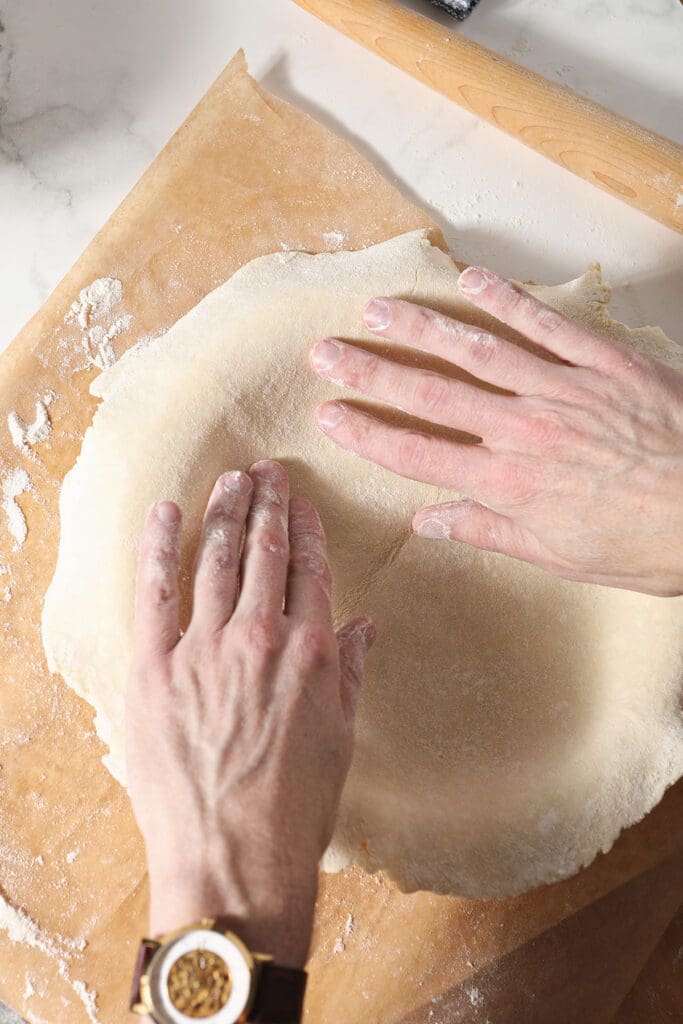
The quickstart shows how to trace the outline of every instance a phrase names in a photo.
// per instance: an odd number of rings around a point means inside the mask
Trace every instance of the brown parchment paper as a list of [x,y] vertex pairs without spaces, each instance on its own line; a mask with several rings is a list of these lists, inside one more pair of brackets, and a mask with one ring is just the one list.
[[[29,472],[34,490],[18,499],[30,527],[26,543],[16,552],[5,528],[0,536],[0,560],[12,570],[0,580],[11,587],[11,600],[1,603],[0,771],[0,997],[34,1024],[122,1024],[128,1020],[128,987],[137,944],[145,929],[146,885],[142,845],[125,794],[100,764],[102,748],[94,733],[91,709],[46,670],[39,635],[40,605],[55,562],[58,533],[57,501],[61,480],[73,463],[95,406],[87,388],[96,370],[87,367],[79,327],[64,320],[80,290],[99,277],[117,277],[124,286],[119,312],[133,319],[113,344],[119,353],[145,336],[161,333],[245,261],[285,247],[314,251],[362,247],[417,227],[433,228],[435,242],[444,243],[430,218],[400,195],[349,144],[256,85],[239,53],[44,305],[0,359],[0,472],[21,466]],[[349,1024],[361,1021],[413,1024],[561,1022],[608,1024],[660,938],[683,897],[683,790],[677,786],[646,821],[624,835],[612,852],[574,879],[517,899],[486,904],[419,894],[403,897],[384,879],[352,871],[323,880],[312,958],[306,1020],[320,1024]],[[54,391],[52,437],[38,448],[39,462],[29,461],[11,446],[4,424],[11,410],[32,421],[35,397]]]

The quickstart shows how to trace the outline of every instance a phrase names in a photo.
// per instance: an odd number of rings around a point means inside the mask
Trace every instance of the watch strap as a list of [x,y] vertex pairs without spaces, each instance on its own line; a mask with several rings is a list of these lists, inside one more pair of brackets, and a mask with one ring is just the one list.
[[303,1012],[303,1005],[307,980],[306,971],[279,966],[271,961],[265,961],[260,966],[257,986],[255,996],[248,1019],[250,1024],[300,1024]]
[[[304,998],[308,974],[302,970],[282,967],[267,959],[257,960],[258,970],[256,978],[256,990],[248,1020],[249,1024],[301,1024]],[[129,1005],[132,1012],[148,1013],[142,997],[141,979],[147,972],[152,959],[163,943],[157,940],[143,939],[138,950]],[[227,919],[218,918],[210,923],[219,929],[229,931],[231,922]]]
[[129,1007],[132,1012],[147,1012],[142,1000],[141,987],[141,979],[146,972],[153,957],[160,946],[160,942],[149,939],[143,939],[138,950],[133,977],[129,1003]]

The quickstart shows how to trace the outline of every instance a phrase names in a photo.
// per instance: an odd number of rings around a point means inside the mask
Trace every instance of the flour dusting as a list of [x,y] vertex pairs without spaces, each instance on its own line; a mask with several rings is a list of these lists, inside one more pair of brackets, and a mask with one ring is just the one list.
[[83,982],[79,980],[74,980],[71,984],[73,989],[81,1000],[86,1010],[88,1016],[92,1024],[101,1024],[97,1015],[97,993],[92,990]]
[[48,956],[60,962],[67,962],[76,954],[82,953],[86,945],[85,939],[73,940],[57,934],[50,934],[41,929],[37,923],[21,908],[15,908],[0,894],[0,929],[6,932],[11,942],[20,943],[39,950]]
[[15,541],[15,550],[22,546],[26,538],[28,531],[26,518],[16,500],[21,494],[33,491],[33,484],[27,472],[21,468],[15,468],[4,475],[2,482],[2,499],[1,506],[7,517],[9,531]]
[[[97,993],[91,990],[83,981],[71,978],[70,971],[73,959],[81,956],[87,945],[85,938],[73,939],[58,934],[45,932],[22,908],[14,907],[0,894],[0,930],[5,931],[11,942],[21,944],[38,950],[57,962],[58,973],[71,987],[82,1003],[92,1024],[99,1024],[96,1005]],[[27,1000],[40,993],[28,973],[25,978],[24,1000]]]
[[36,398],[34,421],[28,425],[16,411],[9,412],[7,420],[9,431],[13,445],[21,452],[32,460],[37,462],[37,456],[33,450],[33,446],[47,440],[53,430],[48,411],[48,407],[55,399],[55,393],[50,391],[41,398]]
[[[73,303],[65,318],[65,323],[76,323],[81,330],[81,343],[90,364],[104,370],[113,365],[117,358],[112,342],[133,323],[133,317],[129,314],[114,315],[114,308],[121,303],[123,296],[123,286],[120,280],[108,277],[96,279],[79,293],[79,299]],[[99,320],[107,323],[93,323]]]
[[97,279],[80,291],[78,300],[74,301],[67,315],[67,321],[76,321],[83,331],[88,328],[92,319],[98,319],[109,315],[114,307],[122,301],[123,291],[122,281],[108,277]]
[[323,233],[323,240],[328,249],[332,251],[338,251],[342,249],[347,239],[347,237],[345,233],[339,230],[332,230]]
[[470,1002],[473,1007],[481,1007],[484,1002],[484,997],[480,989],[474,986],[472,986],[465,989]]
[[116,363],[117,357],[112,344],[113,340],[117,337],[132,324],[133,319],[131,315],[126,314],[118,318],[107,330],[101,325],[92,326],[82,337],[82,344],[90,362],[102,369],[106,369]]

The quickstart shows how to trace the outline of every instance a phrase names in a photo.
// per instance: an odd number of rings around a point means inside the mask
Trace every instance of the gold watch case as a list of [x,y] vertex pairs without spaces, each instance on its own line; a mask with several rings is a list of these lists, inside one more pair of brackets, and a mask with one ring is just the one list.
[[158,941],[143,939],[148,958],[138,980],[138,999],[130,1004],[133,1012],[149,1015],[156,1024],[185,1024],[189,1021],[209,1021],[213,1024],[246,1024],[254,998],[260,964],[273,958],[251,952],[234,932],[217,927],[216,919],[203,919],[197,923],[163,935]]

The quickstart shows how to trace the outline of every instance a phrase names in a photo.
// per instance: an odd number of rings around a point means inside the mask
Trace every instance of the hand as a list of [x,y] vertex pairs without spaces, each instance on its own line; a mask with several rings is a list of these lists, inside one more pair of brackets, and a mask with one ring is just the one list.
[[[133,663],[127,697],[127,754],[131,800],[146,844],[151,887],[150,928],[155,935],[207,916],[230,915],[240,936],[255,951],[270,954],[286,966],[302,967],[309,945],[320,858],[331,837],[338,801],[351,759],[354,714],[366,652],[375,637],[370,620],[355,619],[334,635],[330,598],[331,583],[323,531],[315,508],[302,498],[289,502],[287,474],[276,462],[260,462],[247,473],[231,472],[219,478],[208,504],[194,570],[193,608],[190,625],[180,638],[178,577],[181,515],[177,505],[164,501],[151,509],[140,543]],[[246,523],[246,539],[240,565],[240,546]]]
[[539,356],[485,331],[398,299],[374,299],[365,307],[365,326],[379,335],[442,357],[481,380],[509,392],[501,395],[427,370],[401,365],[331,338],[318,342],[311,351],[311,363],[320,376],[395,406],[422,419],[476,435],[483,443],[465,444],[386,424],[342,402],[325,403],[317,411],[318,426],[337,444],[402,475],[464,493],[470,499],[425,507],[414,516],[413,530],[422,537],[459,541],[528,561],[563,577],[666,596],[683,594],[683,375],[653,359],[567,319],[514,284],[485,269],[469,268],[459,278],[460,291],[472,302],[527,337],[539,347]]

